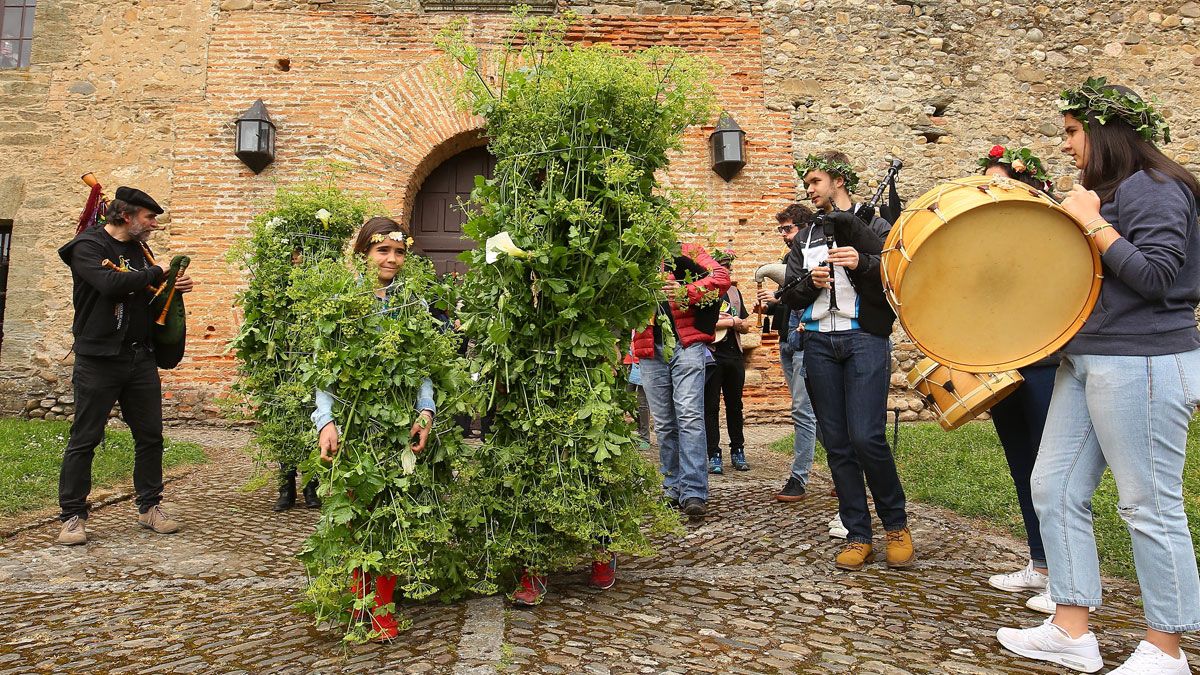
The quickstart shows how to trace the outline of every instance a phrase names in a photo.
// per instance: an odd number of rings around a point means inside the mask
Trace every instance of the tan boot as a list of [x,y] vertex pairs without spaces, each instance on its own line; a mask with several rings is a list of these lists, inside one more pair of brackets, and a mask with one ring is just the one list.
[[164,510],[159,505],[155,505],[146,512],[138,515],[138,522],[141,526],[160,534],[164,534],[175,533],[181,529],[181,524],[171,519],[166,515]]
[[840,569],[855,571],[861,570],[869,563],[873,561],[874,557],[872,545],[860,542],[848,542],[835,559],[835,566]]
[[85,528],[85,521],[78,516],[74,516],[63,523],[60,534],[57,539],[57,543],[70,546],[75,545],[81,545],[87,543],[87,536]]
[[912,566],[917,561],[909,527],[899,530],[886,532],[886,560],[889,568],[904,568]]

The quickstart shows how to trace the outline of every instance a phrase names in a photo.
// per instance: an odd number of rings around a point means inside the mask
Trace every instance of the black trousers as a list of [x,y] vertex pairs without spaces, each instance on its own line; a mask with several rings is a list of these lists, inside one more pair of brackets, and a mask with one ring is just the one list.
[[705,394],[705,419],[708,457],[720,456],[720,434],[719,403],[723,396],[725,407],[730,452],[743,450],[745,445],[743,429],[743,393],[745,381],[745,370],[743,361],[717,359],[708,365],[706,371]]
[[115,403],[120,402],[123,418],[132,432],[135,448],[133,480],[139,512],[144,513],[161,502],[163,487],[162,475],[163,437],[161,384],[153,353],[141,346],[124,349],[119,355],[111,357],[77,355],[73,371],[73,383],[75,399],[75,417],[61,467],[59,486],[60,518],[63,522],[75,516],[87,519],[87,499],[91,489],[91,470],[96,447],[102,442],[108,417]]

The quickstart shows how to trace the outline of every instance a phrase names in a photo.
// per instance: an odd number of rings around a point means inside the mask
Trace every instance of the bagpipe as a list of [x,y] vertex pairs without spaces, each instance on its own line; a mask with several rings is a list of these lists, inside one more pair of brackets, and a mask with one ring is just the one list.
[[[185,255],[176,255],[172,259],[164,279],[156,286],[151,284],[145,288],[151,295],[149,306],[151,316],[155,317],[151,329],[151,333],[157,365],[164,369],[171,369],[178,365],[184,355],[186,340],[186,311],[182,294],[177,291],[176,284],[178,277],[185,274],[191,259]],[[102,187],[91,172],[80,177],[91,189],[78,223],[76,235],[96,227],[103,227],[106,223],[106,214],[110,201],[103,191]],[[147,263],[152,266],[158,265],[146,242],[139,242]],[[101,262],[102,266],[115,271],[124,271],[110,260],[106,259]]]

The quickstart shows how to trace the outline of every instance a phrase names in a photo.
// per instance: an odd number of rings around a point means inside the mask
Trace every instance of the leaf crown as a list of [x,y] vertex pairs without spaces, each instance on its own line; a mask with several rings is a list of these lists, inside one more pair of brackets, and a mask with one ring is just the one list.
[[1160,135],[1164,144],[1170,143],[1170,129],[1164,117],[1154,107],[1132,92],[1119,89],[1107,83],[1105,77],[1089,77],[1078,89],[1062,91],[1058,103],[1060,112],[1070,114],[1080,120],[1086,132],[1089,118],[1094,118],[1102,125],[1114,119],[1123,121],[1135,130],[1145,141],[1155,143]]
[[1008,149],[1000,145],[994,145],[986,156],[979,158],[978,163],[979,167],[985,170],[994,163],[1000,163],[1006,165],[1013,174],[1021,174],[1029,176],[1042,183],[1047,183],[1049,179],[1043,162],[1029,148]]
[[853,193],[859,182],[859,178],[851,166],[844,162],[831,160],[819,155],[811,154],[794,166],[801,180],[811,171],[823,171],[832,176],[843,178],[847,192]]

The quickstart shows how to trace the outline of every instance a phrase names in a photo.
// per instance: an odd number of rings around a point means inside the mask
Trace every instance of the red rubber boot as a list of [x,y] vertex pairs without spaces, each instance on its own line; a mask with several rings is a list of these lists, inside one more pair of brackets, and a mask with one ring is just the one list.
[[608,553],[607,551],[601,551],[597,553],[598,557],[608,556],[608,561],[603,561],[597,560],[593,562],[591,576],[589,581],[589,585],[596,589],[606,590],[611,588],[615,585],[616,563],[616,559],[615,554]]
[[511,596],[514,605],[524,607],[536,606],[542,602],[546,593],[546,577],[532,574],[527,570],[523,570],[519,587]]
[[374,599],[375,609],[372,615],[372,629],[377,635],[372,641],[386,641],[396,638],[399,633],[399,627],[392,609],[384,610],[385,606],[393,603],[394,590],[397,582],[397,577],[393,575],[378,575],[374,577],[375,595]]

